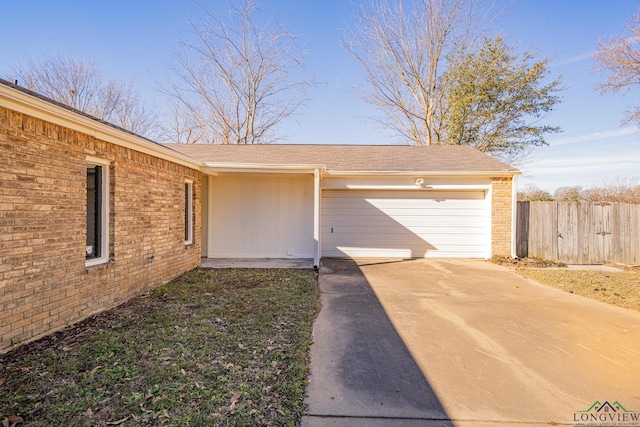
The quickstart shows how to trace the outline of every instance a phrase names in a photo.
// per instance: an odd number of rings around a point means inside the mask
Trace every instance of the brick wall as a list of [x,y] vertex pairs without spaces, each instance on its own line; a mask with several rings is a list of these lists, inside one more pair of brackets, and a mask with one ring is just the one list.
[[492,192],[492,204],[491,208],[492,226],[492,255],[496,255],[511,256],[512,224],[512,178],[491,178]]
[[[198,171],[97,139],[90,136],[0,107],[0,352],[47,334],[99,312],[113,307],[198,265],[200,261],[200,175]],[[85,264],[86,224],[86,155],[110,160],[110,263],[88,268]],[[194,245],[184,246],[184,181],[193,180],[194,209]]]

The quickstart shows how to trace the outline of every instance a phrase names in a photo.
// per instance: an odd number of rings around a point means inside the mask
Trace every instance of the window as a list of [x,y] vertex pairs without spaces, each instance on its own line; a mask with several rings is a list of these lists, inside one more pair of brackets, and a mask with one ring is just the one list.
[[184,230],[185,244],[193,244],[193,183],[190,181],[186,181],[184,187],[185,198],[184,203],[184,220],[185,228]]
[[109,163],[98,159],[88,159],[86,169],[86,266],[91,266],[107,262],[109,258],[109,242],[108,223],[109,217],[108,213],[109,201]]

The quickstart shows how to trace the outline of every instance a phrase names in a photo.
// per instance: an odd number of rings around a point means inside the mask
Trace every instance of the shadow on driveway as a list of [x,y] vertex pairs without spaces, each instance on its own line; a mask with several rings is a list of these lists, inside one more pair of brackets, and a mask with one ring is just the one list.
[[307,400],[308,410],[302,421],[302,427],[329,426],[391,426],[395,425],[412,426],[453,426],[446,412],[389,319],[368,282],[355,262],[348,260],[329,260],[324,260],[319,280],[322,308],[314,327],[314,343],[311,350],[311,371]]

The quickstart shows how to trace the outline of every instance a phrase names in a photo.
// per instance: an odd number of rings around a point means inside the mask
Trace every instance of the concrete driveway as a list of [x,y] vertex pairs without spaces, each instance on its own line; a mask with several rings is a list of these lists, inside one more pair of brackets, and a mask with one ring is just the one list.
[[[607,414],[628,425],[640,425],[630,420],[640,415],[640,313],[619,308],[547,287],[523,278],[507,269],[483,261],[387,260],[324,260],[319,281],[323,306],[314,328],[314,343],[311,350],[311,373],[307,399],[308,411],[302,422],[303,427],[328,426],[410,426],[574,425],[594,421],[589,418]],[[608,401],[613,409],[603,406]]]

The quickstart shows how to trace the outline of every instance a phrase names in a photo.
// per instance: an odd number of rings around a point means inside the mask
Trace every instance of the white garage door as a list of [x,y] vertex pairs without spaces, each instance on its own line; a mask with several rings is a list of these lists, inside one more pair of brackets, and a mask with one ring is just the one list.
[[430,191],[324,190],[322,205],[322,257],[349,257],[458,258],[484,258],[488,256],[490,241],[488,209],[484,191],[464,191],[436,192]]

